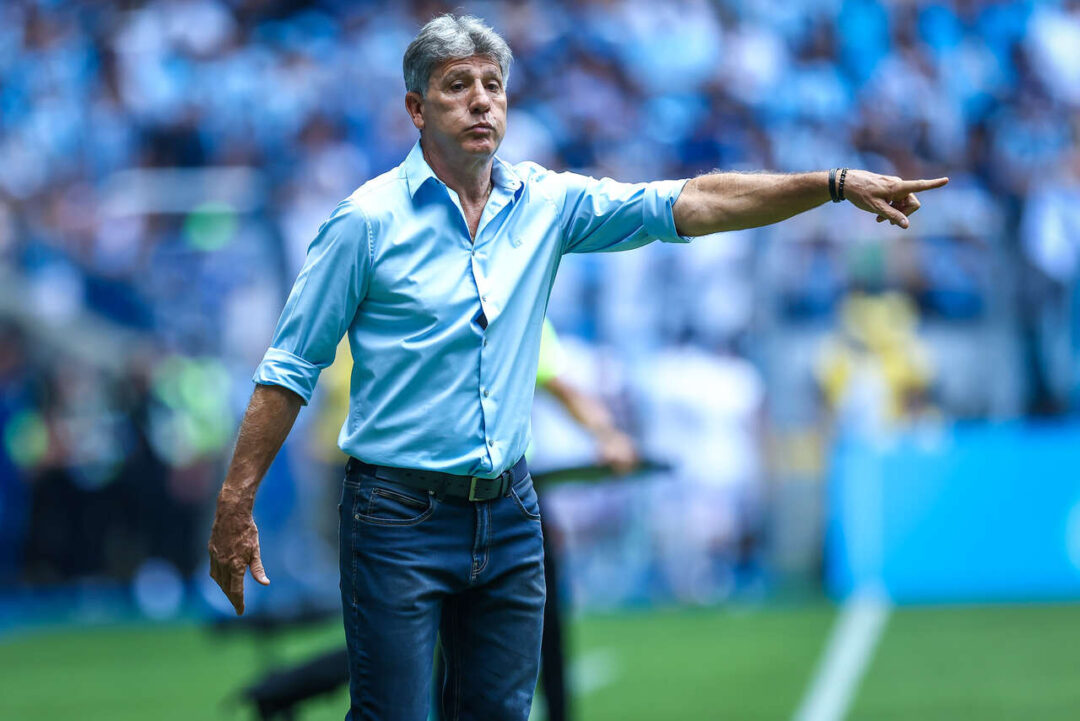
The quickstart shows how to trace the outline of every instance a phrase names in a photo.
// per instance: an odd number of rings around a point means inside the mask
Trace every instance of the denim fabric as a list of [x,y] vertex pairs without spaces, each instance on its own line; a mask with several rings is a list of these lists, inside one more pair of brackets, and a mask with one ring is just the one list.
[[344,482],[340,508],[340,571],[345,630],[349,655],[351,707],[345,721],[425,721],[428,716],[434,648],[438,634],[447,666],[441,694],[441,716],[446,721],[527,721],[537,680],[545,598],[542,533],[537,499],[530,475],[515,483],[508,496],[481,503],[437,498],[427,492],[364,475]]

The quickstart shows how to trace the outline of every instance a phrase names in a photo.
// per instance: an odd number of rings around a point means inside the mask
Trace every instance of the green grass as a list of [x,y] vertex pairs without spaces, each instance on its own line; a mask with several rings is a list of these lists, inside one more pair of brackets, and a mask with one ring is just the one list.
[[[343,633],[338,626],[287,635],[270,649],[238,636],[218,637],[200,628],[141,626],[76,630],[21,637],[0,645],[0,719],[7,721],[31,721],[76,718],[86,721],[131,721],[151,719],[163,721],[201,721],[254,718],[228,703],[229,696],[269,664],[299,660],[316,651],[343,642]],[[338,699],[319,700],[305,719],[343,719],[346,695],[344,690]]]
[[590,721],[635,721],[719,719],[746,720],[787,719],[797,705],[828,632],[834,613],[828,606],[793,610],[733,611],[668,611],[586,619],[576,627],[574,650],[587,671],[590,656],[609,659],[608,684],[600,685],[577,700],[581,718]]
[[849,718],[853,721],[883,721],[917,719],[921,721],[953,721],[957,719],[1047,721],[1080,719],[1080,606],[1023,606],[1019,607],[950,607],[902,610],[893,613],[874,660],[865,677]]
[[[571,640],[578,693],[575,706],[579,721],[679,719],[789,720],[811,676],[835,614],[829,606],[752,610],[670,610],[588,617],[573,623]],[[337,624],[283,636],[267,646],[239,636],[218,637],[193,626],[131,626],[39,632],[0,640],[0,718],[4,721],[50,721],[63,718],[97,721],[253,719],[252,715],[224,701],[266,667],[297,660],[343,641]],[[893,614],[849,716],[854,721],[905,719],[933,720],[1026,721],[1080,718],[1080,606],[1032,607],[901,609]],[[347,703],[344,693],[309,704],[300,718],[306,721],[341,721]]]

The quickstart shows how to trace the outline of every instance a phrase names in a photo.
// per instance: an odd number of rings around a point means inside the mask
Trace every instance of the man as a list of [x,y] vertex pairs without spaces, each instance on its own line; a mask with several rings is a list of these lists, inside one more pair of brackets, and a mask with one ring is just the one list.
[[365,184],[337,207],[319,230],[281,316],[270,347],[256,372],[253,393],[219,499],[210,544],[211,574],[242,614],[244,573],[268,585],[251,511],[256,488],[343,335],[347,334],[354,359],[350,411],[338,442],[349,456],[340,513],[341,586],[351,674],[349,719],[424,720],[436,629],[447,660],[441,703],[447,719],[527,719],[537,674],[544,597],[543,556],[537,500],[524,461],[542,318],[556,270],[563,253],[626,250],[654,241],[686,242],[689,237],[777,222],[833,199],[845,199],[904,228],[920,204],[913,193],[942,186],[948,180],[906,181],[857,170],[786,175],[716,173],[689,180],[628,184],[548,171],[532,163],[509,166],[494,158],[506,128],[506,82],[512,55],[504,40],[476,18],[445,15],[426,24],[405,52],[406,109],[421,137],[401,166]]

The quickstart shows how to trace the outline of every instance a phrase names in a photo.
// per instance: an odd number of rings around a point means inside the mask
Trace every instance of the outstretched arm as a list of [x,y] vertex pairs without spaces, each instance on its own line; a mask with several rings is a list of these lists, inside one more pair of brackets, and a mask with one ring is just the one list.
[[241,425],[231,463],[218,498],[215,518],[208,546],[211,576],[223,590],[239,616],[244,612],[243,583],[249,566],[256,581],[266,586],[270,583],[261,561],[257,528],[253,520],[252,510],[257,488],[292,427],[302,404],[301,397],[292,391],[276,385],[256,385]]
[[[781,221],[820,205],[830,200],[827,171],[792,174],[744,173],[717,173],[701,176],[688,181],[673,208],[675,224],[680,235],[695,236],[724,231],[757,227]],[[915,193],[945,186],[949,178],[906,181],[894,176],[885,176],[861,170],[849,169],[845,178],[844,197],[857,207],[902,228],[908,228],[908,217],[921,206]]]

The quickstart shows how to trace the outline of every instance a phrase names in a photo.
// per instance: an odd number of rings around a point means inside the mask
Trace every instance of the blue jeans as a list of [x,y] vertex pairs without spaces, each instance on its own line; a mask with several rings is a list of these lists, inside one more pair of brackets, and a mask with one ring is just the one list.
[[427,492],[362,474],[344,483],[340,508],[340,571],[345,630],[349,657],[351,707],[345,721],[427,721],[434,649],[438,632],[447,666],[439,697],[444,721],[527,721],[538,674],[545,593],[542,536],[537,498],[530,475],[515,484],[507,496],[484,502],[436,498]]

